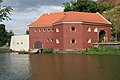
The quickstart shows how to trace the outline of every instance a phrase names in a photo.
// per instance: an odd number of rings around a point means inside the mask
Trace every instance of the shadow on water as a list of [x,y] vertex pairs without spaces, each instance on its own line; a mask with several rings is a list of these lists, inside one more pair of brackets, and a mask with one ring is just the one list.
[[94,55],[90,55],[66,54],[28,54],[13,54],[3,53],[5,54],[0,54],[0,80],[120,80],[120,56],[114,56]]

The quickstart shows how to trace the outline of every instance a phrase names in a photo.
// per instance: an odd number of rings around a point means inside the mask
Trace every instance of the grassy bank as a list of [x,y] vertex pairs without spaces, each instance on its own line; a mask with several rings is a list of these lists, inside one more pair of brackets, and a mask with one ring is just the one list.
[[5,45],[1,47],[0,48],[0,53],[4,53],[9,52],[11,51],[9,46]]
[[83,54],[98,54],[102,55],[106,54],[111,55],[120,55],[120,49],[112,48],[104,48],[100,47],[102,48],[92,48],[88,50],[83,51]]

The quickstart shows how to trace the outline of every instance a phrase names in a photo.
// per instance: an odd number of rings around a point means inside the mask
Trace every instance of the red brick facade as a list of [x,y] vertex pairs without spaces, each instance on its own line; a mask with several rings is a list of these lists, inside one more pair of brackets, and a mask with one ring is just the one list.
[[[29,28],[30,44],[30,49],[41,48],[53,48],[57,50],[80,50],[84,49],[91,48],[92,43],[101,42],[106,42],[110,40],[111,35],[111,31],[110,27],[111,25],[110,23],[101,17],[101,19],[102,23],[98,22],[99,23],[95,22],[88,22],[84,21],[86,22],[80,21],[81,22],[76,21],[72,22],[64,21],[62,17],[63,22],[62,20],[62,22],[57,21],[59,22],[50,23],[53,25],[51,26],[41,26],[43,27],[39,26],[31,26],[31,24]],[[70,12],[68,13],[72,13],[74,12]],[[104,20],[104,24],[103,22],[102,19],[103,20]],[[62,15],[63,17],[65,16],[63,15]],[[81,12],[76,12],[79,13]],[[93,13],[96,14],[98,13]],[[58,14],[59,16],[59,13]],[[73,18],[74,20],[74,17]],[[37,42],[39,43],[36,43]],[[36,45],[37,44],[39,45]],[[42,46],[39,46],[40,45]]]

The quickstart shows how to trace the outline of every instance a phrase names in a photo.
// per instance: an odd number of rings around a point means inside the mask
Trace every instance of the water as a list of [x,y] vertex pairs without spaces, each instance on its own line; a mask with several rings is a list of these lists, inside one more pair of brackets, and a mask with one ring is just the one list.
[[96,55],[90,55],[66,54],[68,55],[62,54],[56,54],[48,55],[43,54],[38,55],[30,54],[32,55],[26,54],[10,54],[6,53],[2,54],[1,52],[0,57],[0,80],[120,80],[120,56],[112,56],[104,55],[106,56]]

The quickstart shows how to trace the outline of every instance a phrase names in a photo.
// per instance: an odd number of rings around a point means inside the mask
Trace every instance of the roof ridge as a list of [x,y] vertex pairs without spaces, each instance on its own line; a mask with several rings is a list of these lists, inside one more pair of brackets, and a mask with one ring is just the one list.
[[56,23],[61,22],[68,16],[69,12],[64,12],[64,16],[57,21],[53,23]]

